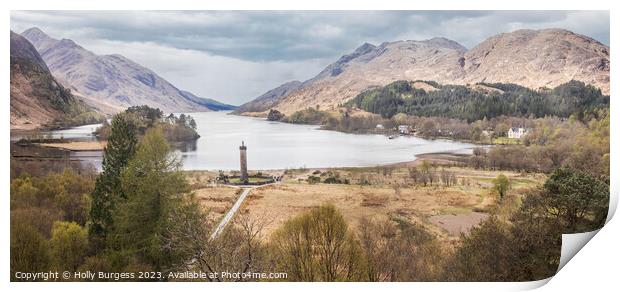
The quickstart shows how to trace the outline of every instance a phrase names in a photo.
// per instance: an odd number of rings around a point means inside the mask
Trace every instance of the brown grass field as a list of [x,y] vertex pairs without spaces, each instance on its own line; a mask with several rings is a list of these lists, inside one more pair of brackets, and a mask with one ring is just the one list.
[[[352,228],[356,228],[361,218],[394,219],[402,219],[422,225],[443,240],[452,241],[462,232],[466,232],[491,214],[501,216],[508,214],[520,204],[520,197],[524,191],[543,182],[546,176],[538,174],[523,174],[506,171],[487,171],[456,167],[447,167],[446,170],[456,175],[457,185],[445,186],[438,184],[432,186],[412,185],[407,182],[408,172],[406,167],[394,166],[389,174],[385,174],[382,168],[373,167],[365,168],[309,169],[288,170],[283,182],[253,189],[239,211],[256,220],[262,220],[266,222],[263,234],[267,239],[285,221],[314,207],[324,204],[333,204],[341,212]],[[206,208],[214,212],[213,219],[220,217],[231,207],[238,196],[234,189],[222,186],[216,187],[207,184],[215,178],[216,173],[207,171],[192,171],[189,176],[196,193]],[[323,173],[330,171],[350,180],[350,184],[308,184],[305,179],[310,175],[319,175],[319,171]],[[512,187],[507,197],[500,203],[494,190],[492,180],[501,172],[511,179]],[[357,182],[362,178],[369,180],[371,185],[361,185]]]
[[209,217],[208,219],[212,220],[217,221],[227,213],[232,206],[236,200],[239,194],[238,189],[230,187],[208,187],[193,191],[195,195],[201,202],[205,208],[208,212]]

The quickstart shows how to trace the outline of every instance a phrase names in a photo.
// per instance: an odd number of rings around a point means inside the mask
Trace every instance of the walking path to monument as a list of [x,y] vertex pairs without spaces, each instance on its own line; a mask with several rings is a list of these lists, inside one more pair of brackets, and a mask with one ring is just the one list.
[[212,240],[218,237],[238,210],[241,205],[252,189],[269,185],[272,184],[266,184],[261,186],[249,187],[241,187],[243,190],[241,194],[235,203],[228,212],[223,218],[218,225],[212,234],[210,238]]
[[[269,183],[258,186],[250,187],[241,187],[243,190],[238,199],[237,200],[218,225],[213,232],[210,238],[212,240],[218,237],[225,228],[230,221],[234,216],[245,199],[249,194],[252,189],[272,184],[274,183]],[[247,164],[247,148],[242,140],[241,146],[239,147],[240,153],[240,170],[241,174],[240,177],[241,181],[245,181],[247,183],[248,179]],[[240,187],[234,186],[230,186],[233,187],[238,188]]]

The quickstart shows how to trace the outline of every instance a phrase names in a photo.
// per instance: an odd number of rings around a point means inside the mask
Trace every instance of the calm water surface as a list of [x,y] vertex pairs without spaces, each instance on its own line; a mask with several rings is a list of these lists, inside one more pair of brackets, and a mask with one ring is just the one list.
[[[184,170],[231,170],[239,168],[239,146],[243,140],[247,147],[248,169],[277,169],[307,167],[341,167],[372,166],[413,160],[417,154],[440,152],[472,153],[473,144],[442,140],[429,140],[404,136],[390,139],[382,135],[364,135],[348,134],[332,131],[320,130],[317,126],[299,125],[265,121],[264,119],[229,115],[225,112],[208,112],[204,113],[191,113],[198,125],[198,132],[202,137],[195,142],[181,146],[176,152],[183,160]],[[90,133],[96,126],[89,125],[61,131],[53,131],[54,136],[62,134],[65,138],[91,139]],[[76,152],[74,156],[83,156],[95,164],[101,164],[101,159],[93,158],[91,153],[83,153]]]
[[306,167],[370,166],[414,160],[416,154],[448,151],[471,151],[473,145],[469,144],[442,140],[431,141],[413,137],[399,137],[391,140],[382,135],[365,135],[347,134],[333,131],[319,130],[317,126],[287,124],[278,122],[270,122],[263,119],[228,115],[224,112],[192,113],[198,125],[198,131],[201,137],[197,142],[195,151],[181,152],[185,169],[239,169],[239,146],[243,140],[247,146],[248,169],[276,169]]
[[[49,138],[58,139],[62,138],[80,141],[92,141],[96,140],[95,136],[92,133],[102,124],[88,124],[90,125],[85,125],[62,130],[48,131],[44,131],[40,133],[43,136],[49,136]],[[13,134],[12,132],[10,137],[11,141],[17,141],[23,138],[31,138],[34,134]]]

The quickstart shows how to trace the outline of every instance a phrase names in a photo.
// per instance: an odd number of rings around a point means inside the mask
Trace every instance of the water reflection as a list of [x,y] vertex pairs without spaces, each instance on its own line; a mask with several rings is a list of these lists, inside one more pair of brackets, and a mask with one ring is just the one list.
[[92,124],[66,129],[50,131],[33,131],[26,133],[11,133],[10,140],[13,141],[18,141],[22,139],[48,138],[51,139],[65,139],[77,141],[93,141],[97,139],[93,134],[93,132],[102,125],[101,124]]
[[197,140],[193,140],[195,141],[177,142],[171,145],[176,150],[182,153],[191,152],[197,151]]

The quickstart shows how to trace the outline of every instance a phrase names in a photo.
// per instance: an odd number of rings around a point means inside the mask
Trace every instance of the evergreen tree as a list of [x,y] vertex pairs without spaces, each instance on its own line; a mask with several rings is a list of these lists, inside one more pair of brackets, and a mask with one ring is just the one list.
[[114,224],[114,229],[109,238],[109,246],[116,251],[138,260],[142,263],[149,265],[159,271],[164,267],[170,266],[176,257],[165,247],[164,240],[171,224],[174,225],[171,219],[174,212],[179,209],[185,194],[189,191],[184,175],[180,171],[180,162],[172,153],[169,145],[160,129],[154,128],[148,130],[139,144],[135,155],[121,173],[121,182],[123,193],[127,199],[121,202],[113,212]]
[[591,175],[587,173],[569,168],[565,167],[555,170],[543,186],[547,192],[544,198],[548,208],[548,212],[560,219],[564,226],[563,233],[575,233],[589,231],[602,227],[606,219],[609,205],[609,186]]
[[191,117],[189,117],[189,127],[194,130],[198,129],[197,128],[197,125],[195,120]]
[[102,166],[103,171],[97,178],[94,189],[92,193],[92,201],[90,213],[90,218],[89,235],[93,243],[93,247],[98,250],[102,248],[108,233],[113,223],[112,212],[114,208],[115,202],[126,197],[121,187],[120,175],[122,171],[126,166],[130,158],[134,155],[137,142],[137,132],[134,124],[129,121],[126,115],[122,114],[118,114],[113,119],[111,127],[111,133],[109,137],[107,145],[104,150]]

